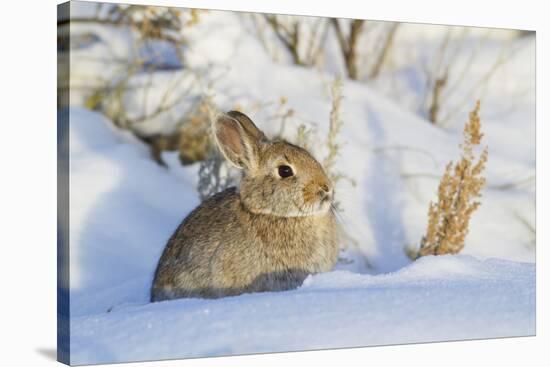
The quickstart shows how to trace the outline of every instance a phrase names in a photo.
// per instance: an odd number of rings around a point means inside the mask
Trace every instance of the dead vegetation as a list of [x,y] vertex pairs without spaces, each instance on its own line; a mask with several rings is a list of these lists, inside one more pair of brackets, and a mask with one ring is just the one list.
[[[335,186],[343,179],[348,181],[353,188],[356,184],[354,179],[348,175],[336,169],[337,158],[341,153],[342,143],[339,143],[340,133],[344,123],[341,113],[343,95],[342,91],[343,87],[341,78],[336,78],[332,83],[330,87],[331,103],[331,109],[329,117],[329,129],[326,137],[324,143],[327,153],[322,162],[324,168],[327,174]],[[338,199],[336,193],[332,206],[333,212],[338,220],[338,229],[340,245],[344,250],[351,246],[358,248],[359,242],[349,232],[342,217],[343,210]],[[298,136],[304,133],[299,127]],[[365,263],[369,266],[368,260],[365,256]],[[346,261],[343,258],[338,261]]]
[[[467,107],[471,100],[477,98],[482,98],[496,72],[506,64],[512,56],[521,50],[522,46],[511,47],[513,39],[502,40],[500,45],[498,54],[488,61],[484,59],[483,51],[492,40],[491,34],[494,30],[488,29],[483,37],[479,37],[474,43],[471,38],[471,30],[464,27],[448,27],[432,57],[430,63],[423,66],[423,77],[425,81],[426,88],[420,108],[431,123],[441,126],[446,126]],[[484,71],[475,79],[465,78],[477,64],[483,65]]]
[[380,46],[376,55],[374,58],[375,61],[368,75],[368,79],[372,80],[376,78],[380,73],[383,67],[386,63],[394,42],[395,36],[400,25],[400,23],[396,22],[390,22],[388,29],[381,37],[379,42]]
[[205,159],[200,162],[198,176],[199,178],[197,186],[197,190],[201,201],[203,201],[215,194],[228,188],[236,185],[237,181],[236,177],[232,176],[230,173],[230,169],[225,160],[225,158],[217,151],[215,150],[210,152],[210,155]]
[[438,198],[436,202],[431,202],[429,206],[427,231],[420,243],[420,248],[416,250],[407,251],[412,260],[422,256],[431,255],[456,254],[463,249],[466,235],[468,234],[471,216],[480,205],[481,190],[485,184],[485,179],[482,175],[488,158],[488,150],[486,146],[480,153],[476,154],[476,148],[480,146],[483,135],[479,115],[480,105],[477,101],[475,108],[470,114],[469,119],[464,128],[464,141],[461,145],[462,155],[458,163],[449,162],[441,179],[438,190]]
[[152,157],[158,164],[165,165],[162,156],[162,152],[167,151],[177,151],[181,164],[186,165],[200,161],[207,160],[212,149],[213,145],[209,135],[209,125],[208,104],[207,99],[202,99],[192,110],[181,119],[180,126],[171,134],[147,136],[138,136],[145,142],[150,145]]
[[331,180],[336,181],[337,174],[334,171],[334,166],[336,158],[339,153],[340,147],[339,143],[337,142],[337,138],[343,124],[341,117],[342,85],[342,79],[336,78],[331,86],[332,107],[331,109],[329,121],[329,129],[326,141],[326,145],[328,152],[323,162],[324,169],[329,173]]
[[[110,4],[98,3],[96,9],[94,16],[86,17],[74,17],[58,21],[58,27],[66,26],[69,24],[93,24],[118,27],[127,27],[136,33],[139,39],[146,41],[149,40],[163,40],[175,46],[183,45],[186,42],[181,31],[184,27],[189,27],[198,23],[200,19],[200,14],[205,11],[196,9],[182,10],[176,8],[138,5],[116,4]],[[182,57],[181,52],[178,56]]]
[[345,64],[348,77],[351,79],[357,80],[359,76],[357,61],[357,49],[359,37],[365,24],[365,21],[357,19],[353,20],[349,23],[349,29],[346,36],[344,33],[339,19],[333,18],[330,19],[335,30]]
[[[378,25],[383,31],[375,32],[373,28],[367,26],[371,23],[364,20],[357,19],[351,20],[343,20],[332,18],[331,23],[335,31],[336,37],[346,70],[347,75],[350,79],[357,80],[372,80],[377,78],[387,61],[389,55],[393,46],[393,42],[400,23],[396,22],[387,22]],[[346,21],[348,27],[345,29]]]
[[[307,22],[301,17],[288,16],[271,14],[264,14],[263,19],[266,25],[275,36],[278,41],[288,53],[295,65],[306,66],[310,67],[319,64],[321,54],[323,50],[328,28],[326,19],[322,18],[311,19],[311,22]],[[255,15],[252,16],[260,39],[267,51],[271,50],[265,35],[265,28],[263,24],[259,22]]]
[[[294,64],[307,67],[314,67],[323,69],[327,52],[327,40],[329,36],[334,37],[344,65],[346,76],[353,80],[374,79],[378,76],[386,63],[392,48],[394,39],[399,23],[395,22],[369,22],[361,19],[309,18],[269,14],[259,15],[250,13],[255,32],[259,40],[266,51],[275,61],[280,61],[280,50],[284,50]],[[373,27],[366,27],[369,23]]]
[[[207,132],[208,120],[202,98],[191,91],[200,89],[201,85],[200,75],[187,67],[183,51],[188,42],[185,36],[187,30],[199,24],[202,16],[206,11],[194,9],[182,9],[151,6],[101,3],[97,5],[95,14],[85,17],[74,17],[58,22],[58,29],[68,28],[68,24],[89,24],[110,27],[123,27],[128,29],[132,38],[132,51],[126,60],[120,60],[113,56],[102,60],[107,68],[114,68],[114,76],[106,80],[99,77],[94,81],[83,103],[88,109],[99,111],[108,117],[117,127],[131,132],[150,147],[152,158],[160,164],[164,164],[162,157],[162,151],[179,151],[179,157],[182,164],[188,164],[205,159],[210,148],[210,143]],[[159,133],[151,132],[148,126],[151,122],[170,120],[172,128]],[[186,73],[179,73],[167,83],[157,80],[157,71],[179,71],[185,67]],[[173,51],[174,59],[167,60],[156,52],[154,46],[159,43]],[[133,100],[138,103],[137,107],[133,104],[128,100]],[[146,57],[141,53],[145,49]]]

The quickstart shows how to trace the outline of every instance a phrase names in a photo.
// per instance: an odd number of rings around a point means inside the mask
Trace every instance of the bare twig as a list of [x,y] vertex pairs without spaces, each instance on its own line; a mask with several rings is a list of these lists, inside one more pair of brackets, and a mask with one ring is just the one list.
[[382,48],[378,55],[373,67],[368,75],[369,79],[375,79],[380,73],[381,69],[385,62],[391,48],[392,48],[393,42],[395,35],[400,23],[395,22],[391,25],[390,29],[387,34]]
[[428,118],[431,123],[436,124],[438,121],[439,109],[440,111],[441,95],[445,86],[446,86],[448,78],[448,69],[441,76],[436,79],[433,86],[431,103],[428,112]]
[[306,65],[300,56],[299,51],[300,38],[299,34],[300,30],[300,25],[298,21],[297,21],[292,24],[290,29],[285,25],[279,21],[278,17],[274,15],[265,14],[264,16],[267,22],[271,27],[276,36],[289,52],[293,60],[296,65]]
[[[128,21],[120,21],[108,19],[100,18],[70,18],[68,19],[64,19],[57,22],[58,27],[76,23],[83,24],[96,24],[113,26],[117,27],[130,26],[134,25]],[[160,33],[153,38],[166,41],[175,44],[180,44],[183,40],[168,34]]]
[[326,143],[328,150],[328,154],[323,161],[323,165],[333,180],[336,175],[332,171],[336,158],[339,153],[340,146],[336,140],[337,138],[343,123],[340,116],[340,111],[342,96],[342,84],[341,80],[337,78],[333,83],[331,88],[332,102],[332,108],[330,113],[329,130]]
[[490,185],[487,187],[488,189],[501,190],[507,190],[514,189],[521,186],[533,184],[537,178],[534,174],[523,179],[512,182],[505,183],[496,185]]
[[306,54],[306,59],[308,60],[308,64],[313,65],[318,64],[320,56],[324,46],[328,32],[328,21],[324,18],[319,18],[313,27],[309,41],[308,50]]
[[502,46],[501,51],[489,69],[475,82],[467,93],[465,93],[464,98],[453,107],[441,120],[442,125],[447,125],[453,116],[454,116],[466,106],[468,102],[477,91],[488,83],[497,71],[510,60],[510,58],[522,49],[526,45],[523,44],[516,48],[510,50],[510,46],[508,42]]
[[339,19],[335,18],[330,18],[335,31],[346,67],[347,74],[350,79],[357,80],[359,77],[357,63],[357,50],[358,40],[364,26],[365,20],[355,19],[351,21],[349,29],[349,35],[346,37],[343,32]]
[[[448,68],[444,67],[444,62],[446,51],[449,45],[452,29],[448,29],[438,49],[438,53],[432,66],[425,69],[426,77],[426,88],[421,106],[424,108],[428,105],[427,109],[429,111],[429,118],[432,123],[435,123],[433,119],[435,117],[436,119],[439,109],[439,101],[441,90],[446,82],[447,77],[444,73],[448,73]],[[433,96],[437,91],[437,96]],[[428,98],[431,101],[428,103]]]

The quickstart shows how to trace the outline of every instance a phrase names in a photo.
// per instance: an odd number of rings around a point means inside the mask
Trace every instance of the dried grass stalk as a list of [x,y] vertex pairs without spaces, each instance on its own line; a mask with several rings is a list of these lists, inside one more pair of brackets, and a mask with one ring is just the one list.
[[460,161],[453,165],[452,160],[446,167],[445,172],[440,182],[438,190],[438,201],[430,203],[428,214],[428,225],[426,235],[422,238],[420,248],[415,254],[408,254],[413,258],[429,255],[455,254],[463,250],[465,238],[469,230],[469,224],[472,214],[480,205],[481,190],[487,182],[482,175],[488,158],[488,151],[486,146],[478,156],[475,152],[475,148],[481,144],[482,137],[479,113],[480,104],[478,100],[474,109],[469,115],[469,119],[464,128],[464,142],[461,146],[462,154]]
[[334,165],[340,149],[340,144],[337,143],[338,136],[343,124],[341,117],[342,83],[341,78],[336,78],[331,87],[332,106],[330,114],[329,127],[326,143],[328,153],[323,162],[323,166],[333,181],[337,175],[334,171]]
[[207,159],[210,153],[213,149],[213,145],[210,133],[210,120],[209,111],[211,103],[209,99],[205,97],[186,118],[179,132],[178,148],[180,161],[183,165],[190,164]]

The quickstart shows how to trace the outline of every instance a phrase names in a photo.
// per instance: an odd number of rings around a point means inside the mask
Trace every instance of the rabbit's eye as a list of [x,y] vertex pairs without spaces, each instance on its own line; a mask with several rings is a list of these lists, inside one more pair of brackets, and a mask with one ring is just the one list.
[[287,165],[282,165],[278,167],[278,173],[281,178],[286,178],[294,175],[293,171],[291,167]]

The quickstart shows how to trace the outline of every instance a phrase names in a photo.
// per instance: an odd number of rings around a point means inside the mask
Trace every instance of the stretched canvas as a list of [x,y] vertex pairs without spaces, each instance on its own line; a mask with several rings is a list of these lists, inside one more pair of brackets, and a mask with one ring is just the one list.
[[58,6],[58,361],[76,365],[496,338],[535,335],[535,35],[534,31],[240,12],[73,1]]

